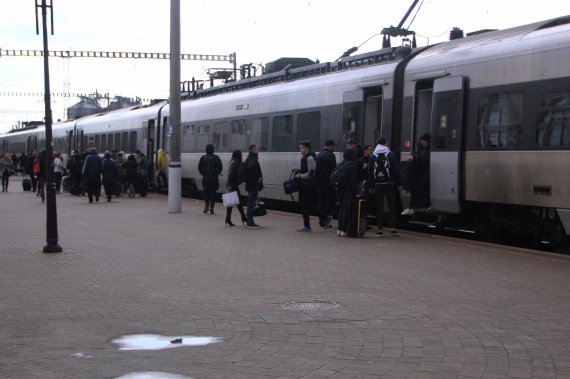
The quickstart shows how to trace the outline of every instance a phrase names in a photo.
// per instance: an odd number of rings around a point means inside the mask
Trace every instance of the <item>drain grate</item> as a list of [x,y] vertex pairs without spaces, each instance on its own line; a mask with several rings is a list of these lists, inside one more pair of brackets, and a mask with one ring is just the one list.
[[287,310],[298,311],[317,311],[330,310],[341,307],[336,303],[332,302],[316,301],[312,301],[310,302],[292,302],[280,305],[281,307]]

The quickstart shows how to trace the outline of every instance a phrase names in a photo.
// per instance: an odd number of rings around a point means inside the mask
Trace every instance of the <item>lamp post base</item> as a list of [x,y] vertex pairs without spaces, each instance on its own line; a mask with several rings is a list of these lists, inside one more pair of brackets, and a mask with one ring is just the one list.
[[49,244],[43,247],[43,253],[61,253],[63,250],[61,246],[56,243],[54,244]]

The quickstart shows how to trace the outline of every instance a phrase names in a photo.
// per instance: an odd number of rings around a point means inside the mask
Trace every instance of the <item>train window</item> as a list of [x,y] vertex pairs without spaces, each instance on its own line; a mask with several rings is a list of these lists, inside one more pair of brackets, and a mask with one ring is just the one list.
[[297,141],[307,140],[311,142],[313,146],[317,147],[317,150],[320,145],[320,132],[321,116],[320,112],[316,111],[317,112],[308,112],[299,114],[297,121]]
[[92,148],[95,147],[95,137],[92,135],[91,135],[87,137],[87,146],[88,148]]
[[129,136],[128,132],[122,132],[122,137],[121,150],[122,150],[126,152],[135,152],[129,150]]
[[352,138],[357,138],[357,131],[359,127],[359,115],[360,109],[357,107],[351,107],[346,113],[346,119],[343,118],[344,123],[343,128],[343,141],[346,141]]
[[106,134],[102,134],[101,136],[100,147],[101,153],[104,153],[107,149],[107,136]]
[[522,144],[522,117],[523,95],[519,92],[511,92],[481,96],[478,108],[478,124],[479,143],[481,147],[486,148],[516,147]]
[[137,131],[132,131],[130,132],[129,151],[134,152],[137,150]]
[[295,150],[293,142],[293,119],[291,115],[285,115],[283,116],[277,116],[273,118],[272,137],[272,150],[277,151],[293,151]]
[[194,135],[193,137],[195,127],[196,126],[185,123],[181,124],[182,134],[182,151],[180,152],[185,153],[192,152],[194,147]]
[[101,150],[100,145],[100,135],[96,134],[98,135],[95,135],[94,146],[99,152]]
[[269,121],[267,117],[261,117],[252,119],[250,127],[247,131],[248,137],[249,137],[247,145],[254,144],[258,146],[259,151],[268,151],[268,129]]
[[248,145],[248,127],[247,120],[243,119],[237,120],[232,120],[230,126],[231,133],[230,134],[230,145],[231,149],[246,149]]
[[196,131],[196,138],[195,151],[203,151],[203,150],[208,143],[210,143],[209,133],[210,127],[209,125],[198,125]]
[[107,149],[112,151],[116,149],[114,145],[114,135],[111,133],[110,132],[107,136]]
[[213,126],[213,144],[216,151],[227,151],[227,142],[228,126],[228,122],[224,121],[216,122]]
[[127,151],[123,149],[121,143],[121,133],[115,133],[114,144],[114,148],[120,150]]
[[536,141],[538,146],[549,147],[570,146],[570,91],[564,91],[562,92],[553,92],[545,95],[542,100],[541,107],[538,114],[538,120],[536,134]]

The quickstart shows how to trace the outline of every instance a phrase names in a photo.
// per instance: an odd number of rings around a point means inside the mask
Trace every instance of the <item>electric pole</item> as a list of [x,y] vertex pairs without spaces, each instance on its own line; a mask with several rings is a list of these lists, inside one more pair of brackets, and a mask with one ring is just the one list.
[[181,213],[181,121],[180,64],[180,0],[171,0],[171,19],[170,42],[170,83],[169,116],[168,135],[170,138],[170,159],[168,181],[168,201],[169,213]]

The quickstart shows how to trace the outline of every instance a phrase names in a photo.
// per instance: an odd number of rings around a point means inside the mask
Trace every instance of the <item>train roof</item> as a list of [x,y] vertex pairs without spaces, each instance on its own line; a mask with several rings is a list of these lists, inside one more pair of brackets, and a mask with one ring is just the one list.
[[488,46],[503,44],[514,45],[523,39],[527,38],[538,31],[544,31],[562,25],[570,25],[570,15],[557,18],[501,30],[491,31],[445,42],[430,47],[414,58],[414,62],[435,57],[443,57],[451,54],[462,53],[468,50],[476,51]]
[[411,47],[405,46],[398,46],[400,47],[387,48],[376,51],[339,59],[335,62],[319,63],[292,69],[284,69],[280,71],[224,84],[219,86],[194,91],[184,95],[182,99],[196,99],[216,95],[265,86],[273,84],[286,82],[351,70],[358,68],[390,63],[399,61],[410,55],[412,51]]

